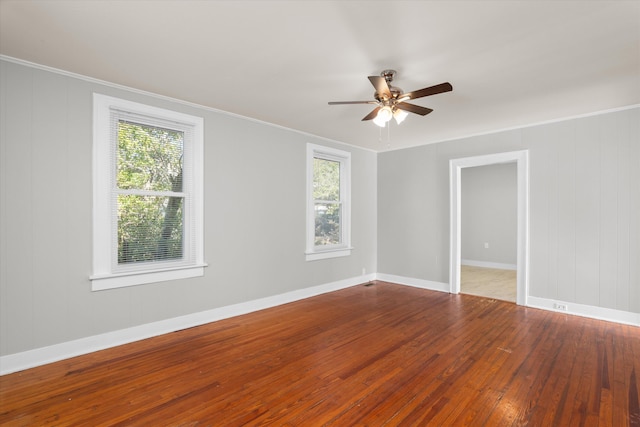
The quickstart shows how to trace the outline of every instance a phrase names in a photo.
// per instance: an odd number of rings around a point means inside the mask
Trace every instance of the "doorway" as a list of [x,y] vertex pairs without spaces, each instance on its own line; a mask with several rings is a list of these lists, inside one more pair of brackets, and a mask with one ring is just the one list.
[[508,163],[515,162],[517,171],[517,221],[516,268],[517,272],[516,285],[516,303],[520,305],[527,305],[528,291],[528,263],[529,257],[528,250],[529,228],[529,195],[528,150],[493,154],[455,159],[450,159],[450,292],[456,294],[460,292],[461,264],[461,182],[462,184],[461,173],[464,168]]
[[460,292],[464,293],[516,303],[517,269],[516,259],[517,249],[517,168],[516,161],[506,163],[469,167],[461,169],[461,253]]

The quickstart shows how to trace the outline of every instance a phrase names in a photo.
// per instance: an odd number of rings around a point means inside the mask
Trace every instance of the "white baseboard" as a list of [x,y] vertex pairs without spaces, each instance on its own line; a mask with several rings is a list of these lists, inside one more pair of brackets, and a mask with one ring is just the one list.
[[528,296],[526,305],[530,307],[553,311],[568,314],[625,324],[636,326],[640,326],[640,313],[635,313],[619,310],[562,301],[530,296]]
[[0,357],[0,375],[7,374],[50,363],[164,334],[268,308],[353,286],[376,279],[376,274],[368,274],[317,286],[306,288],[277,295],[169,319],[88,337]]
[[446,292],[450,292],[450,288],[448,283],[438,282],[426,280],[393,275],[381,273],[376,273],[376,279],[378,280],[400,284],[424,289]]
[[461,265],[473,266],[478,267],[498,269],[509,270],[517,270],[517,265],[515,264],[502,263],[483,261],[471,260],[465,259],[461,259]]

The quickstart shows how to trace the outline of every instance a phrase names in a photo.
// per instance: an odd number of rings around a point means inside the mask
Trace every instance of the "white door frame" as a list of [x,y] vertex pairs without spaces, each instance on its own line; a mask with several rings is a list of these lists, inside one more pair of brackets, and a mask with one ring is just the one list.
[[529,171],[528,150],[509,152],[454,159],[450,159],[450,292],[456,294],[460,292],[461,233],[461,169],[471,167],[515,162],[517,166],[517,293],[516,304],[528,306],[529,286]]

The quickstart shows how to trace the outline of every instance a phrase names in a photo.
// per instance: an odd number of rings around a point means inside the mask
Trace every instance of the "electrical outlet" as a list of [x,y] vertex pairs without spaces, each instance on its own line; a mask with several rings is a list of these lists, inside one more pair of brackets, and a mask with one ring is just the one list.
[[567,305],[564,304],[554,303],[553,306],[554,309],[562,311],[567,311]]
[[489,243],[487,242],[484,243],[484,248],[487,249],[489,248]]

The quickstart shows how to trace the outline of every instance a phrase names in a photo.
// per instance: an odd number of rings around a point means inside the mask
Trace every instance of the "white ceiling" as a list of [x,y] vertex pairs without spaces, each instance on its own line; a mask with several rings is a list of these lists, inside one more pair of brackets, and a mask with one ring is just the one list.
[[[640,104],[640,1],[485,1],[304,1],[74,0],[0,0],[0,54],[234,113],[338,141],[378,151],[413,146],[631,105]],[[411,114],[402,125],[381,130],[371,122],[360,121],[374,107],[370,105],[327,105],[328,101],[371,100],[374,90],[366,76],[377,75],[387,67],[399,71],[394,84],[408,92],[447,81],[453,85],[453,92],[417,99],[415,103],[436,110],[425,117]]]

